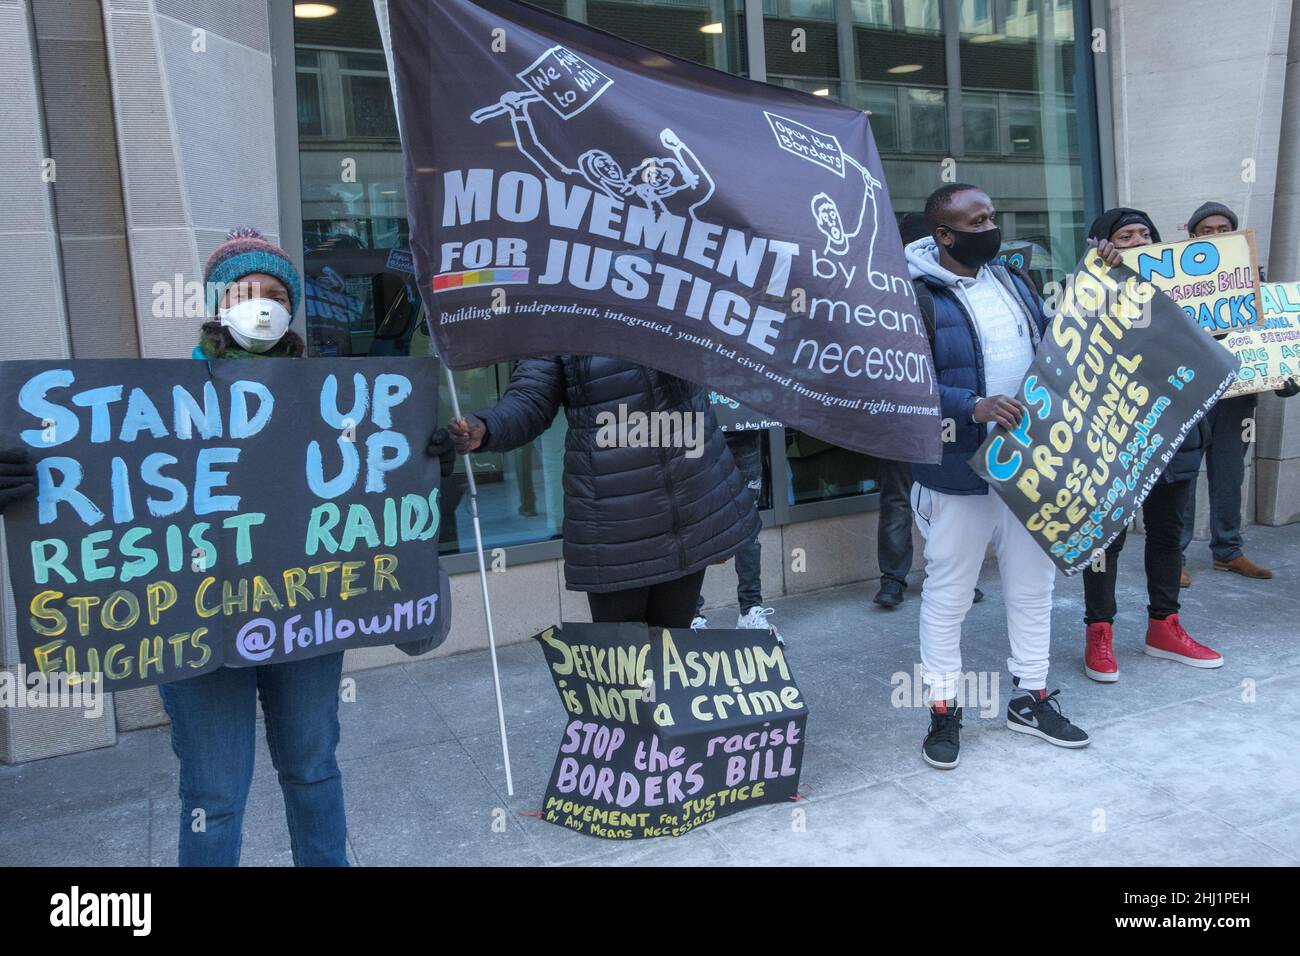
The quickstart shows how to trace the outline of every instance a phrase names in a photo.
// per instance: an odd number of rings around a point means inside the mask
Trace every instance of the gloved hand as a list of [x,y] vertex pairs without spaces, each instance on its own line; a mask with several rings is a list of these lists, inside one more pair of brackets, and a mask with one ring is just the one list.
[[34,493],[36,489],[36,478],[35,465],[26,449],[20,447],[0,450],[0,515],[10,505]]
[[455,462],[455,447],[447,428],[437,428],[430,437],[426,449],[426,454],[430,457],[436,457],[440,459],[440,473],[442,478],[447,478],[453,473]]
[[1278,396],[1284,398],[1290,398],[1300,393],[1300,383],[1293,379],[1287,382],[1283,388],[1275,391]]

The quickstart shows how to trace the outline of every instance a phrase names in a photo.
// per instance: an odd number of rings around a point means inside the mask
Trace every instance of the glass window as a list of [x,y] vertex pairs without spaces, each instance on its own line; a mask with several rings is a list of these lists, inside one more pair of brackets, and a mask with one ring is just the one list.
[[940,0],[904,0],[903,4],[904,16],[904,25],[908,30],[922,32],[937,33],[941,32]]
[[964,147],[967,154],[997,154],[1000,150],[1000,127],[998,119],[998,98],[997,94],[983,93],[963,92],[962,103],[962,119]]
[[1042,134],[1040,108],[1033,98],[1007,96],[1007,129],[1010,152],[1014,155],[1042,156]]
[[[1033,243],[1032,271],[1039,282],[1065,275],[1082,253],[1083,178],[1094,158],[1080,156],[1080,121],[1091,122],[1091,111],[1073,99],[1075,17],[1087,0],[957,0],[955,22],[945,22],[942,0],[763,0],[764,56],[768,82],[840,100],[868,112],[896,214],[919,210],[938,183],[938,159],[959,147],[949,139],[961,131],[961,179],[990,187],[1009,242]],[[332,0],[336,16],[296,22],[296,79],[310,348],[315,355],[427,354],[428,344],[410,276],[391,265],[390,252],[409,246],[402,164],[387,74],[371,0]],[[530,0],[555,14],[581,10],[589,24],[660,51],[740,75],[749,73],[743,0]],[[490,547],[554,538],[561,533],[563,416],[537,443],[508,455],[482,456],[484,528]],[[765,467],[787,469],[790,504],[804,504],[874,491],[877,461],[787,429],[784,446]],[[456,373],[458,391],[466,410],[496,403],[510,376],[509,365]],[[467,550],[463,476],[458,472],[444,491],[451,516],[444,520],[443,551]],[[842,64],[836,15],[850,16],[852,63]],[[343,182],[338,172],[343,159],[362,156],[356,183]],[[944,30],[954,33],[960,53],[956,72],[949,70]],[[959,87],[961,115],[948,117]]]
[[898,104],[898,89],[892,86],[875,84],[859,84],[858,107],[871,112],[870,123],[872,132],[878,151],[882,153],[895,153],[901,150],[899,131]]
[[948,139],[945,91],[936,89],[913,89],[905,91],[910,147],[915,152],[946,152]]
[[883,27],[887,28],[891,26],[891,5],[890,0],[852,0],[852,15],[854,23]]
[[[327,18],[295,20],[297,106],[306,282],[305,306],[309,354],[320,356],[431,355],[420,298],[398,252],[409,254],[409,231],[403,183],[403,165],[389,79],[371,0],[331,0],[338,13]],[[491,548],[555,539],[561,535],[563,516],[563,452],[567,423],[562,413],[542,436],[527,446],[505,454],[474,454],[484,544]],[[659,2],[587,1],[587,22],[659,50],[741,74],[746,70],[741,0],[663,0]],[[458,458],[454,474],[443,481],[441,554],[471,551],[474,546],[463,460]],[[495,405],[507,386],[513,366],[502,364],[454,373],[458,397],[464,411]],[[343,159],[361,157],[355,182],[346,182],[339,173]],[[535,4],[559,13],[567,9],[564,0],[542,0]],[[443,385],[439,397],[442,417],[450,418],[450,396]]]
[[390,84],[383,55],[349,53],[344,55],[340,70],[347,122],[347,132],[350,137],[398,139],[398,131]]

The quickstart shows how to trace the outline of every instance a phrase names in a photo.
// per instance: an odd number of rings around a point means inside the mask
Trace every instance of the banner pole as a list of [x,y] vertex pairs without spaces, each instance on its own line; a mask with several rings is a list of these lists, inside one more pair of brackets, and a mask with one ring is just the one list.
[[[464,457],[474,535],[491,662],[500,740],[504,766],[508,796],[514,796],[511,763],[509,753],[496,647],[480,521],[477,503],[477,488],[470,454],[466,453]],[[452,370],[443,362],[448,386],[453,415],[456,420],[462,418]]]
[[[509,754],[505,719],[489,594],[480,522],[477,504],[477,489],[470,454],[464,456],[471,511],[493,677],[500,740],[506,779],[507,796],[514,797],[511,763]],[[373,0],[387,67],[395,112],[400,114],[387,5],[387,0]],[[454,418],[459,419],[461,414],[452,372],[439,355],[438,360],[444,366]],[[426,307],[424,319],[431,345],[436,342],[429,312]]]

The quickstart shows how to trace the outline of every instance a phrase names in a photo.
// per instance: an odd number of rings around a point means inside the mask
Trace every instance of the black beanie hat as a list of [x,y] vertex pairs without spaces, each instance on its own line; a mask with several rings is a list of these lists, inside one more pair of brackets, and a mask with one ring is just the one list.
[[1238,230],[1239,220],[1235,213],[1227,206],[1219,202],[1209,201],[1200,206],[1192,215],[1187,222],[1187,229],[1189,236],[1193,234],[1198,224],[1209,216],[1218,215],[1227,218],[1233,231]]
[[1099,241],[1108,240],[1120,229],[1129,224],[1138,223],[1146,224],[1150,232],[1154,244],[1162,241],[1158,231],[1148,214],[1143,211],[1127,207],[1118,207],[1106,211],[1095,219],[1088,230],[1088,238]]

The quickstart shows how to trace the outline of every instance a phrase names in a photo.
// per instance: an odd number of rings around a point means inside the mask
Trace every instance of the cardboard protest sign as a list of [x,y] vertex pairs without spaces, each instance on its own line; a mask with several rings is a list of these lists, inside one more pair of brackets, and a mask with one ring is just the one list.
[[1106,548],[1132,519],[1191,428],[1236,378],[1236,361],[1222,346],[1199,331],[1191,315],[1125,266],[1110,268],[1095,251],[1089,251],[1067,283],[1060,307],[1017,394],[1027,409],[1016,432],[995,428],[969,463],[989,483],[1063,572],[1070,575],[1086,567],[1097,550]]
[[1143,281],[1149,281],[1175,301],[1202,329],[1216,336],[1253,327],[1259,322],[1261,313],[1258,270],[1253,229],[1236,232],[1120,250],[1124,263],[1135,271]]
[[[939,461],[942,433],[932,359],[866,114],[821,98],[733,76],[664,54],[648,67],[646,48],[513,0],[410,0],[388,5],[415,266],[439,354],[455,370],[557,352],[611,355],[655,367],[730,396],[767,417],[854,450],[906,461]],[[495,49],[493,36],[508,36],[506,49]]]
[[442,642],[449,619],[446,579],[437,562],[439,467],[424,451],[437,419],[437,363],[412,359],[251,361],[137,360],[22,361],[0,363],[0,444],[24,446],[37,461],[38,493],[5,513],[8,566],[17,604],[21,660],[32,672],[102,675],[106,691],[181,680],[224,666],[274,664],[362,646],[419,641]]
[[767,631],[665,629],[636,624],[569,624],[537,634],[568,718],[542,810],[543,820],[593,836],[618,840],[681,835],[705,823],[755,805],[794,799],[797,792],[808,712],[781,648]]
[[1225,397],[1282,389],[1288,382],[1300,379],[1300,282],[1268,283],[1261,286],[1261,302],[1263,309],[1263,320],[1257,328],[1230,334],[1222,340],[1222,344],[1235,355],[1239,363],[1238,380],[1225,392]]

